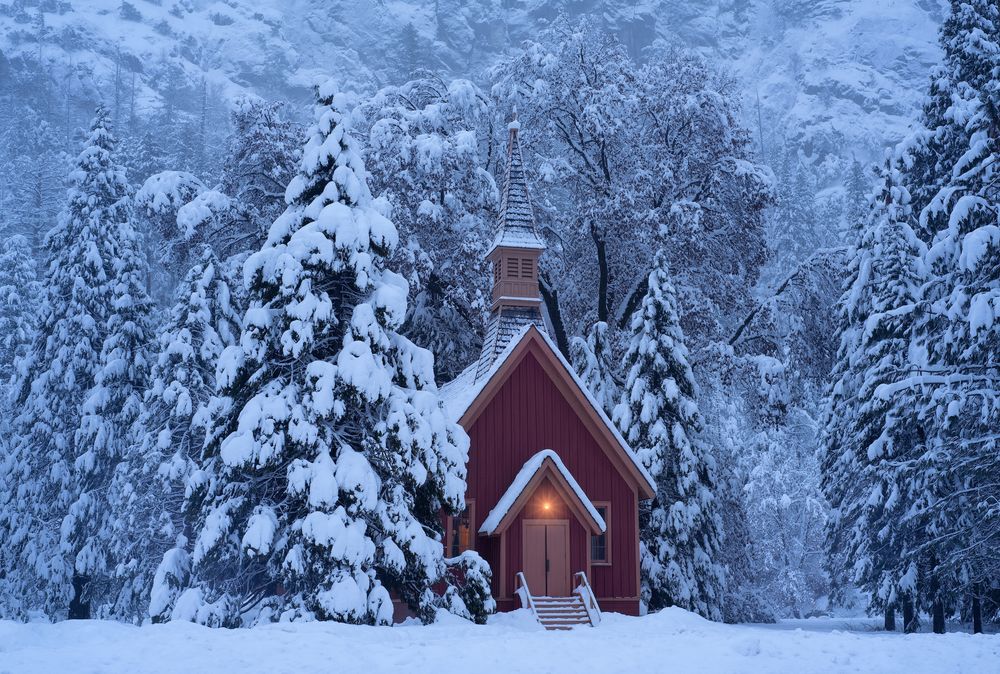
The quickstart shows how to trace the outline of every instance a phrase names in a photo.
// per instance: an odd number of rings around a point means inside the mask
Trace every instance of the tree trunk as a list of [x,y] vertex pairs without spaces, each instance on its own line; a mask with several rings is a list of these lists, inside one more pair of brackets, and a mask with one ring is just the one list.
[[561,314],[557,291],[550,284],[547,277],[543,273],[539,280],[539,287],[554,334],[556,344],[565,358],[570,359],[570,351],[569,344]]
[[896,630],[895,610],[894,606],[890,605],[885,608],[884,623],[884,631],[892,632]]
[[972,610],[973,632],[975,634],[979,634],[983,632],[982,617],[982,609],[978,586],[974,588],[974,594],[972,598]]
[[916,632],[919,626],[919,622],[915,611],[914,610],[912,599],[907,597],[902,600],[902,607],[904,627],[904,633],[912,633]]
[[936,598],[933,604],[933,632],[937,634],[945,634],[945,617],[943,601],[939,598]]
[[74,574],[72,581],[74,595],[69,606],[68,619],[90,619],[90,609],[89,604],[83,600],[83,593],[87,582],[87,578],[78,574]]
[[609,274],[607,258],[606,243],[603,233],[592,221],[590,224],[590,232],[596,249],[599,273],[598,303],[597,312],[599,322],[608,322],[608,292]]
[[935,634],[945,634],[945,621],[943,601],[941,597],[941,587],[938,575],[938,566],[936,555],[932,553],[929,561],[930,577],[929,594],[933,598],[932,611],[932,629]]
[[628,329],[631,324],[631,319],[632,315],[643,299],[648,290],[648,273],[644,272],[640,277],[640,279],[626,301],[624,302],[616,312],[617,314],[616,321],[619,329]]

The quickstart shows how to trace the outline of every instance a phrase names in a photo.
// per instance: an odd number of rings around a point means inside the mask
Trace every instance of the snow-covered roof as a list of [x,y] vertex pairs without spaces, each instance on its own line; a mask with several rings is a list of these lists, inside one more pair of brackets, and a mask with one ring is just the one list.
[[451,421],[458,422],[527,333],[531,326],[529,324],[521,327],[519,331],[511,338],[503,349],[498,353],[487,371],[481,375],[478,374],[482,358],[474,362],[452,381],[444,384],[439,389],[439,394]]
[[544,321],[539,306],[502,305],[492,313],[487,324],[486,333],[477,367],[476,376],[477,380],[486,376],[510,344],[517,341],[530,325],[535,325],[542,333],[546,332]]
[[[479,362],[473,363],[455,379],[441,387],[440,392],[446,411],[451,421],[458,422],[462,418],[499,370],[531,330],[534,324],[527,324],[522,327],[493,361],[488,371],[483,376],[477,376]],[[536,328],[536,332],[572,378],[576,386],[593,409],[652,491],[655,492],[656,485],[653,479],[624,438],[571,366],[545,331]]]
[[546,246],[542,243],[537,234],[533,231],[525,231],[517,229],[506,228],[498,232],[488,252],[489,253],[499,247],[507,247],[538,250],[544,250]]
[[502,246],[527,249],[542,250],[545,246],[537,232],[525,176],[521,150],[518,137],[519,123],[515,120],[509,126],[509,137],[507,155],[507,162],[501,194],[501,204],[499,213],[497,234],[487,254]]
[[479,534],[490,535],[494,534],[501,523],[537,473],[544,467],[546,459],[550,460],[561,476],[602,532],[607,531],[607,525],[589,498],[566,467],[556,452],[550,449],[544,449],[528,459],[482,524],[479,530]]

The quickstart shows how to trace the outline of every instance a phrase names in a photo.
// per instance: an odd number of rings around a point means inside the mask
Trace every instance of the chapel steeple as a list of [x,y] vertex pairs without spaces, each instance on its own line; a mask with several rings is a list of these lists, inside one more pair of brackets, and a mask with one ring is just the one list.
[[526,325],[535,324],[540,330],[545,330],[541,309],[542,300],[538,280],[538,261],[546,246],[537,232],[525,176],[519,138],[520,125],[515,112],[513,120],[508,125],[509,132],[506,165],[501,193],[501,201],[496,235],[487,255],[493,270],[492,308],[476,375],[477,379],[488,372],[496,358],[506,347],[511,339]]

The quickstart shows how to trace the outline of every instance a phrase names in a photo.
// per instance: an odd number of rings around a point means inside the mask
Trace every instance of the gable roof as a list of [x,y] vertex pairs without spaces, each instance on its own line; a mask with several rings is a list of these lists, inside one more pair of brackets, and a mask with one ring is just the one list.
[[530,457],[484,521],[479,530],[479,534],[492,535],[501,533],[508,528],[534,491],[544,478],[548,476],[561,495],[583,524],[595,534],[606,532],[607,525],[588,497],[563,463],[557,453],[550,449],[545,449]]
[[441,388],[441,395],[450,419],[469,429],[527,353],[533,353],[564,396],[572,402],[580,417],[621,472],[629,476],[639,490],[639,499],[654,499],[656,487],[653,479],[615,426],[545,332],[541,331],[533,323],[523,327],[495,359],[486,376],[476,376],[478,363],[474,363],[455,379]]

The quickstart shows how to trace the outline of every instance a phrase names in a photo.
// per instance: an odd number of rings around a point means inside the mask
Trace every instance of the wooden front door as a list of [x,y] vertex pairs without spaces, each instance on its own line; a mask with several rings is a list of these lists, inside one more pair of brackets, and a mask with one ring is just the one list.
[[523,524],[523,568],[531,594],[545,596],[569,596],[571,584],[569,562],[569,522],[565,520],[525,520]]

